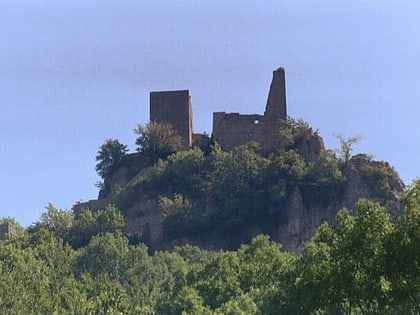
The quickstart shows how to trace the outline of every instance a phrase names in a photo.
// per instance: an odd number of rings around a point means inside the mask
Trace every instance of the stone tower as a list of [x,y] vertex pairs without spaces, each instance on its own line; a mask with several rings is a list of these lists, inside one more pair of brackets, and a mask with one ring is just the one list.
[[192,112],[191,99],[188,90],[181,90],[177,91],[172,91],[150,92],[150,121],[170,124],[178,133],[182,139],[184,149],[189,149],[192,145]]
[[273,71],[273,78],[271,83],[268,97],[265,111],[264,116],[267,120],[273,120],[278,121],[287,117],[286,103],[285,80],[285,72],[284,68],[279,67],[277,70]]

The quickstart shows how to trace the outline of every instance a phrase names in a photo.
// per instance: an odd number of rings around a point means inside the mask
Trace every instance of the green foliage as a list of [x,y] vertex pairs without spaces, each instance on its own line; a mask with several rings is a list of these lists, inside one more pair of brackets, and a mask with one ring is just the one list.
[[354,144],[358,143],[362,138],[363,137],[359,135],[355,136],[352,136],[348,138],[344,138],[341,134],[336,134],[335,137],[339,140],[340,144],[340,148],[341,149],[337,150],[339,154],[341,160],[345,162],[345,163],[349,161],[352,155],[353,148]]
[[40,220],[27,229],[28,235],[28,240],[30,244],[35,244],[46,241],[50,241],[55,239],[59,239],[69,244],[75,248],[79,248],[87,245],[92,237],[98,234],[111,233],[121,233],[125,224],[124,218],[118,208],[113,205],[107,205],[104,210],[93,211],[86,209],[79,214],[75,216],[72,211],[63,210],[55,208],[52,204],[49,204],[45,211],[41,216]]
[[308,170],[306,161],[303,158],[294,148],[289,150],[280,150],[277,154],[273,154],[271,157],[274,169],[280,177],[288,178],[292,182],[297,184],[301,183]]
[[400,313],[412,314],[416,313],[420,313],[420,252],[419,248],[420,240],[420,181],[415,181],[409,188],[406,193],[404,200],[405,206],[405,211],[404,215],[398,218],[395,224],[395,228],[386,240],[386,251],[384,259],[385,262],[384,267],[388,280],[391,284],[389,292],[389,297],[392,305],[401,310]]
[[297,143],[301,143],[302,141],[318,134],[318,132],[313,130],[309,125],[309,124],[301,119],[295,119],[291,117],[287,117],[287,119],[282,121],[281,127],[279,131],[280,141],[280,147],[286,150],[294,148]]
[[[143,188],[156,195],[165,211],[163,222],[164,232],[169,238],[188,236],[196,236],[200,230],[202,235],[211,235],[215,232],[223,234],[231,230],[256,225],[269,229],[271,223],[282,218],[287,196],[297,185],[301,190],[305,206],[321,208],[338,199],[343,190],[345,179],[341,172],[339,161],[331,151],[321,150],[316,158],[310,161],[306,160],[299,152],[297,143],[318,135],[306,123],[300,120],[288,119],[281,130],[283,140],[290,139],[289,143],[276,152],[272,152],[268,157],[261,155],[259,146],[256,142],[241,146],[230,152],[225,152],[216,144],[207,155],[198,148],[173,153],[165,159],[159,159],[152,169],[152,175],[140,184]],[[179,203],[181,195],[188,204]]]
[[71,211],[58,209],[50,203],[47,207],[45,211],[41,216],[39,223],[40,225],[44,225],[47,229],[51,231],[58,237],[64,239],[68,239],[68,233],[72,227],[74,220],[74,213]]
[[301,185],[300,186],[304,202],[307,207],[324,207],[338,200],[338,196],[342,195],[345,185],[345,179],[341,171],[339,162],[331,151],[324,150],[320,154],[317,160],[307,163],[306,171],[301,181]]
[[393,182],[398,176],[395,171],[388,163],[383,161],[377,162],[372,161],[369,163],[365,163],[361,168],[361,174],[366,183],[372,188],[373,194],[379,198],[386,199],[391,194],[390,187]]
[[[293,255],[282,251],[281,245],[261,235],[234,251],[208,251],[188,245],[150,255],[144,245],[131,246],[121,233],[119,225],[109,223],[119,221],[113,214],[116,208],[110,207],[101,214],[89,214],[80,222],[82,216],[74,218],[70,229],[73,233],[84,232],[85,227],[90,226],[92,235],[88,242],[79,248],[70,247],[61,237],[62,218],[66,214],[50,205],[40,221],[24,232],[31,234],[42,233],[48,237],[17,238],[0,244],[0,313],[11,314],[279,314],[420,314],[420,253],[418,246],[420,239],[420,182],[416,181],[408,190],[405,197],[405,213],[394,220],[376,201],[360,200],[353,216],[345,209],[338,212],[334,225],[322,224],[301,254]],[[184,200],[172,202],[186,204]]]
[[[164,210],[163,223],[164,234],[170,238],[197,237],[201,234],[208,238],[225,234],[235,235],[231,231],[253,227],[268,233],[274,226],[273,222],[278,222],[286,219],[285,212],[287,196],[298,188],[306,207],[319,210],[339,204],[344,192],[348,163],[342,163],[350,159],[352,146],[360,137],[345,139],[340,136],[343,157],[339,160],[333,151],[325,150],[317,132],[301,119],[296,120],[290,117],[281,123],[279,134],[281,145],[277,151],[266,154],[262,152],[257,143],[249,143],[226,153],[216,143],[211,147],[209,137],[195,137],[196,143],[192,149],[182,150],[181,139],[170,125],[154,122],[136,127],[138,150],[141,154],[141,165],[154,165],[143,172],[138,171],[138,177],[132,181],[117,194],[116,202],[121,209],[128,209],[137,199],[139,194],[146,192],[153,198],[159,201]],[[373,196],[384,199],[394,186],[392,175],[388,169],[377,164],[368,162],[357,166],[365,181],[374,191]],[[144,235],[139,238],[144,241],[148,238]],[[86,244],[89,240],[85,239],[82,243]]]
[[182,148],[182,139],[178,133],[173,128],[170,124],[153,122],[153,121],[145,125],[138,125],[134,132],[137,134],[136,145],[138,145],[138,151],[148,157],[155,163],[159,158],[163,159]]
[[109,279],[114,280],[118,280],[120,276],[126,268],[126,261],[129,250],[128,243],[128,239],[119,234],[107,233],[102,234],[98,234],[92,237],[88,245],[83,248],[80,255],[77,260],[77,269],[80,274],[87,273],[96,279],[99,275],[104,275]]
[[[76,215],[56,208],[50,204],[38,222],[24,230],[11,218],[0,219],[0,223],[12,224],[21,235],[0,243],[0,314],[289,314],[420,314],[420,180],[409,187],[404,198],[404,214],[393,219],[378,202],[360,199],[354,215],[343,209],[338,212],[334,224],[323,223],[299,255],[283,252],[279,244],[262,235],[233,251],[208,251],[189,245],[151,254],[145,245],[131,245],[123,233],[124,219],[120,211],[112,204],[99,211],[84,210]],[[331,152],[323,150],[314,158],[305,158],[297,143],[317,134],[303,121],[287,120],[281,133],[284,141],[281,149],[267,156],[261,155],[257,145],[252,143],[224,153],[216,143],[208,153],[197,148],[178,152],[176,148],[160,151],[147,145],[154,142],[139,142],[141,152],[156,163],[149,173],[132,185],[130,193],[136,194],[138,189],[148,188],[159,200],[164,212],[164,232],[170,237],[196,236],[221,237],[234,234],[237,227],[257,227],[262,230],[281,219],[287,194],[297,187],[302,193],[304,202],[321,209],[326,201],[332,202],[345,179],[341,172],[346,166]],[[380,162],[358,163],[358,158],[364,161],[366,157],[356,156],[351,159],[369,185],[375,185],[367,179],[381,182],[380,194],[394,184],[395,174],[389,165]],[[150,130],[138,128],[138,132],[143,141]]]
[[104,179],[108,178],[114,171],[128,151],[127,146],[122,144],[116,139],[107,139],[101,146],[98,151],[96,158],[97,163],[95,168],[99,176],[100,176]]
[[125,224],[124,219],[120,211],[114,205],[108,205],[105,209],[94,212],[88,209],[82,211],[79,215],[75,217],[72,227],[69,232],[69,237],[68,241],[71,243],[73,247],[78,248],[87,245],[92,237],[98,234],[111,233],[117,233],[121,232]]
[[151,184],[151,188],[160,193],[171,195],[176,193],[180,193],[187,196],[199,198],[204,190],[205,170],[204,172],[205,162],[204,152],[197,148],[178,152],[171,155],[165,160],[159,160],[153,168],[153,176]]
[[82,285],[81,291],[85,300],[81,309],[81,314],[93,314],[97,315],[104,314],[115,315],[126,314],[130,312],[131,308],[129,297],[125,289],[120,282],[111,280],[105,276],[101,276],[95,279],[94,279],[87,274],[81,279]]
[[238,256],[240,261],[241,271],[239,276],[241,289],[255,303],[262,314],[276,314],[287,313],[287,306],[289,302],[287,296],[287,292],[290,279],[289,275],[295,262],[295,257],[290,254],[282,252],[280,244],[270,241],[267,236],[260,235],[254,238],[250,245],[242,245],[238,251]]
[[208,177],[210,191],[210,195],[212,199],[213,213],[212,212],[213,220],[217,220],[217,225],[224,228],[228,225],[241,225],[250,221],[260,214],[259,210],[265,209],[266,199],[265,181],[269,162],[270,161],[257,153],[258,147],[253,143],[242,146],[231,152],[225,152],[215,149],[210,156],[210,161],[212,170]]
[[0,300],[0,313],[5,314],[56,314],[71,313],[76,309],[79,302],[80,295],[76,287],[76,283],[72,274],[72,262],[74,261],[75,253],[71,248],[56,240],[52,240],[38,244],[32,248],[25,248],[22,243],[17,243],[6,245],[0,245],[0,289],[2,293]]
[[148,183],[148,188],[160,194],[160,204],[164,210],[164,231],[170,238],[188,235],[202,234],[207,231],[216,230],[223,232],[230,228],[249,225],[257,220],[270,220],[266,214],[273,215],[278,213],[281,201],[285,198],[284,181],[275,176],[272,168],[273,162],[258,153],[258,147],[254,142],[230,152],[223,152],[216,144],[207,157],[197,148],[186,151],[178,152],[169,156],[167,160],[159,160],[153,168],[153,174]]
[[25,235],[25,230],[14,218],[10,217],[2,217],[4,218],[0,218],[0,226],[6,226],[8,227],[8,231],[6,235],[0,235],[0,240],[3,238],[9,240],[20,239],[24,237]]
[[217,253],[211,257],[208,263],[204,267],[195,274],[193,276],[196,283],[195,285],[199,293],[203,298],[205,304],[210,306],[211,309],[215,309],[220,307],[231,299],[241,295],[242,292],[240,286],[239,277],[240,269],[239,260],[235,252],[224,252],[220,253]]
[[[417,247],[413,252],[407,248],[401,248],[405,241],[407,228],[401,225],[407,220],[407,215],[413,211],[412,207],[400,218],[396,224],[391,220],[388,213],[377,203],[365,200],[361,200],[357,205],[357,211],[354,217],[346,211],[338,212],[335,225],[331,227],[324,225],[319,228],[317,234],[307,246],[298,262],[297,271],[297,281],[294,295],[304,297],[305,301],[296,300],[296,309],[303,313],[332,313],[339,312],[347,314],[390,314],[403,313],[412,314],[419,312],[418,304],[419,292],[417,288],[418,279],[418,265],[419,259]],[[407,281],[400,271],[410,269],[406,266],[417,266],[410,270],[411,278]],[[413,220],[420,221],[420,216]],[[417,253],[410,257],[410,253]]]
[[211,138],[208,134],[204,132],[203,134],[195,135],[194,133],[193,138],[193,145],[192,143],[193,148],[198,148],[206,154],[206,155],[210,153],[212,149],[211,148],[214,143],[213,142]]
[[163,211],[163,227],[165,235],[168,239],[172,239],[186,235],[193,235],[202,234],[205,227],[204,217],[194,206],[189,199],[180,194],[175,194],[172,198],[168,197],[160,197],[159,203]]

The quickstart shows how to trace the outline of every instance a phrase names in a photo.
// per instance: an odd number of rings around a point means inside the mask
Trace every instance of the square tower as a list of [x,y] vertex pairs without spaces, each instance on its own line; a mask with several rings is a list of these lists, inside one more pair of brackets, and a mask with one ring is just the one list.
[[189,149],[192,145],[192,111],[191,98],[188,90],[181,90],[177,91],[170,91],[150,92],[150,121],[170,124],[178,133],[182,137],[183,149]]

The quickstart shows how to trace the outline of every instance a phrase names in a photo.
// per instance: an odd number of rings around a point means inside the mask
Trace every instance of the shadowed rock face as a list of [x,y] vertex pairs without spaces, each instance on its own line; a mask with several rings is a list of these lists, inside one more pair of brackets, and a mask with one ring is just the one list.
[[[382,205],[386,207],[391,214],[397,215],[402,213],[400,198],[405,190],[405,186],[395,171],[385,162],[372,161],[366,155],[360,154],[350,159],[344,167],[343,172],[346,179],[345,186],[342,194],[338,195],[335,201],[323,208],[309,207],[305,207],[299,187],[295,187],[289,197],[285,212],[285,219],[278,223],[278,235],[274,234],[271,238],[283,244],[283,249],[291,251],[301,251],[305,242],[310,240],[319,225],[324,222],[333,223],[338,210],[345,208],[353,214],[355,213],[355,205],[360,198],[370,198],[379,201]],[[366,169],[377,169],[378,164],[383,164],[387,167],[388,175],[387,181],[389,185],[382,193],[378,193],[378,187],[379,183],[372,182],[372,174],[366,174]]]

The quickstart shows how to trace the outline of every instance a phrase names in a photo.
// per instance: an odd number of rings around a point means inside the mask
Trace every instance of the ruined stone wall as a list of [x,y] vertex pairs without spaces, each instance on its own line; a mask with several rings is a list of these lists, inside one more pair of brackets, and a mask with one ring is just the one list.
[[280,127],[280,121],[277,122],[268,120],[264,116],[255,114],[253,115],[242,115],[235,113],[215,112],[217,113],[213,113],[213,140],[217,142],[224,150],[228,151],[232,150],[236,147],[253,141],[258,142],[263,150],[269,150],[278,146],[278,131]]
[[112,199],[111,199],[105,198],[107,199],[95,199],[84,202],[80,202],[73,205],[72,210],[75,215],[78,215],[82,213],[86,210],[88,209],[92,211],[97,211],[105,209],[107,206],[114,203]]
[[151,92],[150,95],[150,121],[152,121],[171,124],[173,128],[177,131],[182,138],[184,150],[190,148],[192,144],[192,109],[190,96],[188,90],[182,90],[178,91],[173,91]]
[[286,119],[287,115],[286,105],[285,82],[285,75],[283,67],[273,72],[273,78],[270,88],[264,115],[242,115],[238,113],[231,113],[219,112],[213,113],[213,131],[212,136],[213,140],[219,143],[223,149],[229,151],[240,145],[253,141],[260,143],[262,150],[265,151],[275,149],[279,144],[279,131],[282,120]]
[[229,151],[234,149],[239,144],[243,144],[252,141],[262,142],[263,134],[262,122],[263,116],[261,115],[241,115],[237,113],[214,112],[213,115],[213,140],[219,144],[223,149]]

